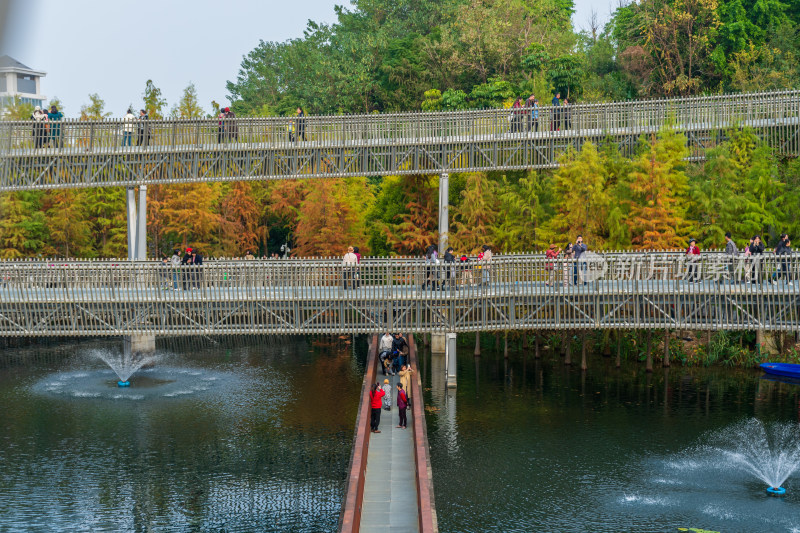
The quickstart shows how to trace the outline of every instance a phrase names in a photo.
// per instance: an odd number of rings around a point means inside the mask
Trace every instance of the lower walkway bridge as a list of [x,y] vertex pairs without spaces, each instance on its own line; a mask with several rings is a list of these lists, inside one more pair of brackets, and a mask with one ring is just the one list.
[[599,254],[588,252],[578,260],[549,260],[533,255],[495,257],[492,261],[433,265],[417,259],[373,259],[351,267],[332,260],[207,261],[202,267],[172,267],[156,261],[0,261],[0,337],[76,336],[290,334],[363,333],[390,331],[439,334],[478,331],[581,329],[661,329],[796,331],[800,330],[799,256],[727,256],[707,253],[692,261],[681,253]]

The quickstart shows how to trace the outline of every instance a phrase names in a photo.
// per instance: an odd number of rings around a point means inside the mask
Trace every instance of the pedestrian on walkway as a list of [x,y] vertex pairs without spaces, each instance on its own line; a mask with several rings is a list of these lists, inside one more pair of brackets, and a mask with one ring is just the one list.
[[61,125],[60,123],[63,118],[63,113],[60,112],[55,105],[52,105],[48,114],[47,115],[50,131],[49,132],[51,145],[56,148],[62,148],[61,129]]
[[439,262],[438,255],[438,246],[435,244],[430,244],[425,251],[426,277],[422,285],[422,289],[425,290],[432,285],[432,290],[437,290],[438,288],[436,266]]
[[134,129],[134,125],[136,118],[133,113],[131,108],[128,108],[125,116],[123,120],[123,135],[122,146],[131,146],[132,138]]
[[199,290],[203,282],[203,271],[202,267],[203,263],[203,256],[196,248],[192,250],[192,260],[193,270],[194,288]]
[[354,289],[355,288],[354,275],[358,263],[358,259],[354,252],[354,247],[349,246],[347,252],[343,257],[342,263],[343,267],[343,286],[346,291],[348,288],[348,280],[350,283],[350,287]]
[[491,246],[485,243],[482,247],[482,254],[479,258],[481,264],[480,268],[481,270],[482,284],[488,286],[491,282],[491,266],[493,254],[492,253]]
[[41,148],[45,145],[47,138],[47,127],[48,117],[46,113],[42,111],[41,106],[36,106],[31,117],[33,121],[33,130],[32,130],[35,148]]
[[[582,255],[588,250],[588,246],[584,242],[582,235],[577,235],[576,242],[573,247],[574,258],[576,259],[573,270],[574,274],[574,284],[577,285],[579,276],[579,267],[581,271],[581,275],[585,275],[587,265],[585,261],[580,263],[580,268],[579,265],[579,261]],[[583,284],[586,285],[586,281],[584,280]]]
[[145,147],[149,145],[150,135],[149,117],[145,109],[140,109],[137,125],[137,144],[140,146]]
[[739,254],[739,251],[734,241],[733,241],[731,232],[725,232],[725,238],[726,242],[724,254],[728,263],[727,267],[729,280],[732,284],[734,278],[735,264],[736,259]]
[[[555,285],[556,275],[555,266],[554,262],[549,262],[545,264],[545,269],[547,272],[547,277],[546,286]],[[547,259],[551,259],[553,260],[557,259],[561,251],[561,248],[557,248],[555,244],[551,244],[545,255]]]
[[521,131],[522,127],[522,120],[524,112],[522,98],[518,96],[512,105],[512,109],[510,117],[511,125],[510,129],[511,133],[515,133]]
[[444,256],[446,282],[443,280],[443,286],[445,282],[448,289],[453,290],[459,290],[456,286],[456,277],[455,266],[456,258],[453,252],[453,248],[448,246]]
[[236,142],[238,141],[238,126],[235,113],[227,106],[224,111],[225,117],[225,134],[229,141]]
[[569,281],[571,277],[569,274],[573,269],[572,262],[571,260],[574,259],[574,249],[572,243],[567,243],[564,248],[563,261],[563,279],[562,281],[563,287],[567,287],[569,285]]
[[395,333],[395,334],[392,346],[393,366],[393,372],[396,373],[401,369],[404,364],[406,355],[408,348],[408,344],[405,338],[399,333]]
[[181,263],[180,250],[175,249],[170,259],[171,268],[172,272],[173,284],[173,290],[176,291],[178,290],[178,271],[179,273]]
[[297,117],[296,122],[296,126],[297,140],[301,140],[306,141],[306,137],[305,133],[306,129],[306,122],[305,113],[302,107],[298,106],[296,111]]
[[790,285],[792,281],[790,275],[790,257],[792,253],[791,246],[788,235],[786,234],[781,234],[780,239],[774,251],[775,256],[780,259],[780,263],[778,266],[778,271],[776,272],[773,280],[773,284],[777,284],[777,280],[781,277],[789,281]]
[[687,274],[688,281],[695,282],[699,280],[699,273],[698,264],[700,257],[700,250],[696,243],[696,239],[691,238],[685,253],[686,253],[688,265]]
[[389,411],[391,410],[392,397],[391,393],[392,387],[388,379],[384,379],[384,383],[382,389],[384,393],[383,400],[383,409]]
[[563,103],[561,107],[561,112],[563,119],[564,126],[564,130],[572,130],[572,108],[571,104],[567,98],[563,98]]
[[539,108],[539,104],[537,100],[534,95],[531,95],[526,102],[527,109],[528,113],[527,118],[528,118],[527,131],[529,132],[533,131],[538,133]]
[[560,128],[560,92],[557,92],[553,98],[551,102],[552,106],[551,113],[551,131],[558,131]]
[[405,391],[410,404],[411,392],[411,382],[413,371],[410,366],[403,364],[398,374],[400,378],[400,383]]
[[382,399],[385,393],[380,387],[380,384],[377,382],[371,386],[371,390],[369,394],[370,398],[371,414],[371,431],[374,433],[380,433],[379,427],[381,414]]
[[182,271],[182,289],[185,291],[191,289],[192,282],[191,277],[191,266],[193,261],[192,252],[192,248],[187,247],[185,253],[181,259]]
[[381,338],[379,342],[379,349],[378,347],[379,358],[384,376],[390,372],[391,358],[393,339],[392,335],[387,330]]
[[357,265],[355,269],[354,276],[354,280],[353,284],[355,288],[360,287],[360,264],[362,257],[358,247],[354,245],[353,252],[357,259]]
[[397,385],[398,392],[397,393],[397,404],[399,416],[399,424],[395,427],[405,429],[407,428],[407,413],[406,411],[409,403],[407,394],[404,386],[402,382]]
[[226,116],[225,112],[225,108],[221,108],[217,116],[218,122],[218,126],[217,143],[220,144],[224,142],[225,136],[225,128],[226,124],[225,117]]

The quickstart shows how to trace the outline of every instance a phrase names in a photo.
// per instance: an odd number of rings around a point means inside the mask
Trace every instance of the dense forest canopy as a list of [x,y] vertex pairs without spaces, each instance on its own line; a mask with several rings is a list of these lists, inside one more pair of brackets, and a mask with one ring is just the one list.
[[[799,0],[643,0],[618,7],[607,24],[576,33],[571,22],[573,3],[569,0],[355,0],[350,7],[338,7],[336,24],[309,23],[303,36],[283,43],[263,41],[244,57],[237,80],[227,83],[232,109],[240,116],[292,115],[300,105],[310,114],[372,113],[405,110],[445,110],[510,106],[514,99],[534,94],[546,105],[557,91],[575,102],[598,102],[641,98],[797,88]],[[800,163],[777,159],[749,129],[723,132],[703,163],[686,163],[686,137],[667,129],[641,141],[633,157],[623,157],[613,143],[588,144],[563,158],[558,170],[458,174],[450,177],[451,241],[458,252],[469,253],[490,242],[500,252],[540,249],[554,242],[560,245],[582,233],[592,249],[679,247],[693,236],[705,247],[724,246],[724,233],[731,230],[740,246],[752,235],[761,234],[771,243],[780,232],[798,233],[797,207],[800,203]],[[437,237],[437,176],[376,177],[326,180],[186,184],[148,186],[148,246],[153,257],[178,246],[194,245],[210,256],[241,256],[248,250],[267,255],[289,241],[297,255],[340,255],[349,244],[359,246],[365,255],[418,254]],[[0,196],[0,257],[55,256],[121,257],[126,255],[124,189],[98,189],[8,193]],[[191,84],[179,102],[170,108],[155,83],[146,81],[141,103],[153,119],[168,116],[190,118],[206,115]],[[80,111],[81,119],[105,117],[103,99],[94,93]],[[26,119],[31,111],[16,104],[8,117]],[[211,102],[211,114],[216,116],[221,104]]]

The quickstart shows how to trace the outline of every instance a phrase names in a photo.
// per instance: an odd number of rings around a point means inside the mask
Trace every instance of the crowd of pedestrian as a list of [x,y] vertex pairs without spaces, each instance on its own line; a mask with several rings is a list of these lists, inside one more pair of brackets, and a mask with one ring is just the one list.
[[202,268],[204,257],[197,248],[187,247],[182,257],[180,249],[174,249],[172,256],[163,258],[162,263],[168,270],[165,276],[166,282],[163,287],[164,290],[184,291],[193,290],[198,290],[202,287],[203,279],[203,270]]
[[33,123],[32,133],[34,140],[34,144],[35,148],[43,148],[49,146],[57,148],[62,147],[61,126],[60,122],[63,118],[63,114],[58,109],[56,105],[52,105],[49,111],[43,110],[40,106],[36,106],[31,116]]
[[[413,370],[406,360],[409,350],[409,346],[405,338],[399,333],[386,332],[380,339],[378,347],[379,360],[384,376],[399,376],[399,381],[396,386],[395,402],[397,406],[399,418],[397,428],[406,429],[407,425],[407,415],[406,411],[411,401],[411,382]],[[371,387],[370,394],[371,416],[371,431],[375,433],[381,433],[379,428],[382,409],[390,412],[392,404],[392,387],[389,379],[385,378],[382,385],[378,381]]]

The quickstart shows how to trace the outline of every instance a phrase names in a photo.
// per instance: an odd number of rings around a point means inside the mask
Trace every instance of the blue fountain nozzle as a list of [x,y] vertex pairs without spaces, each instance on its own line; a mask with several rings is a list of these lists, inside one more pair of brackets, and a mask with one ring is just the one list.
[[118,381],[117,385],[119,386],[117,387],[128,387],[130,386],[130,382],[128,381]]
[[784,496],[786,492],[786,489],[782,487],[769,487],[765,490],[769,496],[773,496],[777,497]]

